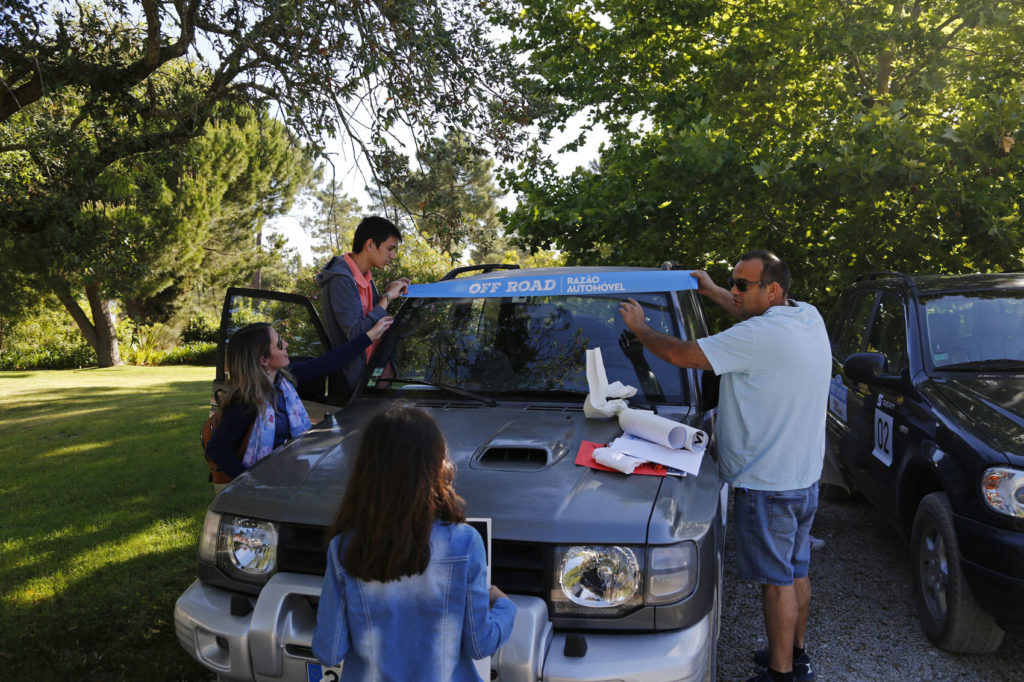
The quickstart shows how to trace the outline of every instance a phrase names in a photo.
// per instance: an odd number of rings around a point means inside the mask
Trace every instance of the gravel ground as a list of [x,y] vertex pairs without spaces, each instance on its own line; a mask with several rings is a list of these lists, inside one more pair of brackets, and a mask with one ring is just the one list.
[[[898,680],[903,681],[943,680],[1024,681],[1024,632],[1008,632],[999,650],[990,655],[968,656],[948,653],[932,646],[919,627],[913,602],[909,547],[865,500],[858,498],[844,502],[820,501],[812,533],[827,542],[824,547],[813,551],[811,563],[812,599],[807,645],[814,662],[818,681]],[[718,680],[744,681],[755,673],[751,658],[753,650],[767,645],[761,616],[760,586],[737,579],[732,532],[727,539],[721,634],[718,650]]]

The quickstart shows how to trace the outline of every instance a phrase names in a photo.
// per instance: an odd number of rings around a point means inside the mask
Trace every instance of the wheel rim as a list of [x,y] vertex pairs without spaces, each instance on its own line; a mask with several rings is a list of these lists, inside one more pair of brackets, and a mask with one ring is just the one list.
[[922,593],[926,605],[933,616],[939,619],[944,619],[948,609],[948,590],[950,582],[950,578],[945,539],[935,526],[929,525],[920,542],[918,568]]

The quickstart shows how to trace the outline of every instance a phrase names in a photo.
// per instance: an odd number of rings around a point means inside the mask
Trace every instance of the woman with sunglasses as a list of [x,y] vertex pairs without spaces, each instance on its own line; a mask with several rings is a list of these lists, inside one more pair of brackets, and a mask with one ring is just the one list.
[[[219,402],[216,425],[205,449],[206,458],[228,479],[232,479],[290,439],[294,439],[310,428],[311,422],[295,388],[298,383],[318,380],[339,371],[388,329],[394,320],[386,315],[365,333],[315,359],[292,363],[287,352],[287,345],[271,324],[263,322],[246,325],[232,334],[227,347],[227,367],[229,374],[225,395]],[[226,484],[214,482],[217,491]]]

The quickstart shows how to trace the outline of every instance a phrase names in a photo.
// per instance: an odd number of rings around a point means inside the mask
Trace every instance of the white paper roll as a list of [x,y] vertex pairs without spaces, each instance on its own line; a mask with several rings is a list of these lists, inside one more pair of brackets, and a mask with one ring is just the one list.
[[624,432],[673,449],[687,449],[703,451],[708,441],[707,435],[704,431],[668,419],[657,415],[649,411],[627,408],[619,413],[619,423]]

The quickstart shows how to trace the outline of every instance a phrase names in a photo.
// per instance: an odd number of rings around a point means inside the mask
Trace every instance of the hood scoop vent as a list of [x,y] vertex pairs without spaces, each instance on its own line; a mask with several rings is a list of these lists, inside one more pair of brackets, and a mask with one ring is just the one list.
[[515,471],[538,470],[544,469],[563,457],[568,450],[567,445],[561,441],[550,442],[534,441],[525,442],[521,441],[507,442],[496,440],[483,447],[470,466],[480,469]]

